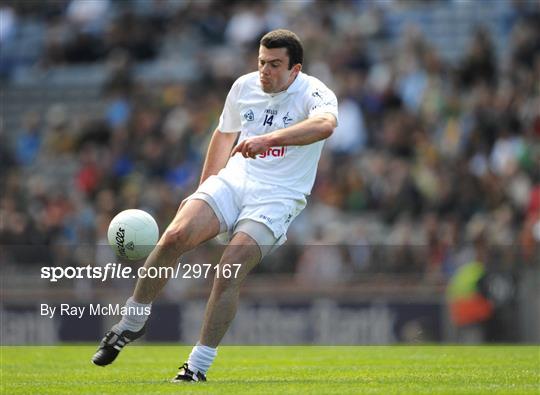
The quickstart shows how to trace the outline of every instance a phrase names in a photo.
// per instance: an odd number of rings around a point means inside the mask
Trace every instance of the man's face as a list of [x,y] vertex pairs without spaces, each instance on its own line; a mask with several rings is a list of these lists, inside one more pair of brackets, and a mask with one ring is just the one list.
[[270,49],[260,45],[259,49],[258,66],[259,74],[262,90],[267,93],[277,93],[286,90],[293,81],[301,69],[301,65],[299,64],[294,65],[290,70],[288,69],[289,63],[289,58],[286,48],[274,48]]

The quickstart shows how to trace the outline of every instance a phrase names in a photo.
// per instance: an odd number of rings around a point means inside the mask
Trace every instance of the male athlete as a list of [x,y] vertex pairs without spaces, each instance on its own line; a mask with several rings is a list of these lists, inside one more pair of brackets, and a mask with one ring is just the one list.
[[[260,41],[257,72],[246,74],[235,81],[227,97],[219,122],[210,143],[203,169],[199,189],[181,204],[177,214],[146,261],[145,267],[173,267],[180,255],[221,233],[228,233],[230,241],[221,258],[219,266],[241,264],[236,278],[215,276],[198,342],[173,381],[206,381],[206,373],[217,354],[217,347],[232,322],[237,308],[240,286],[247,275],[263,257],[286,240],[285,234],[291,222],[306,205],[306,196],[311,192],[324,140],[330,136],[337,124],[338,109],[336,96],[319,80],[301,72],[303,60],[303,47],[298,37],[291,31],[281,29],[267,33]],[[125,345],[143,335],[148,314],[141,314],[148,310],[168,279],[139,278],[133,296],[126,301],[127,310],[140,313],[127,314],[106,334],[92,360],[94,364],[102,366],[111,364]],[[233,148],[237,137],[239,143]]]

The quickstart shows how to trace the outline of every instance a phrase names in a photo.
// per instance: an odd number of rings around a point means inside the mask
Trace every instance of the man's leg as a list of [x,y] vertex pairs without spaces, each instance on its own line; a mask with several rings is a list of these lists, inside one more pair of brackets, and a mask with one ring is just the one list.
[[[220,272],[214,278],[211,294],[206,307],[205,315],[199,341],[200,343],[213,348],[217,347],[228,329],[236,313],[239,296],[240,287],[249,272],[258,264],[261,259],[261,254],[260,249],[256,242],[248,235],[242,232],[238,232],[234,236],[230,243],[225,250],[219,264]],[[232,273],[231,278],[225,278],[223,274],[223,268],[228,264]],[[236,267],[232,264],[240,264],[241,266],[236,277],[234,277]]]
[[[173,267],[180,255],[218,234],[220,227],[219,220],[211,207],[204,201],[196,199],[188,200],[181,208],[162,236],[155,248],[146,260],[144,267]],[[138,338],[144,334],[144,325],[149,316],[151,304],[169,279],[167,278],[140,278],[137,282],[133,296],[126,301],[127,312],[134,311],[123,316],[120,322],[113,326],[112,330],[106,334],[92,360],[95,364],[103,366],[112,363],[124,345]]]
[[[236,313],[238,303],[240,287],[247,275],[257,264],[261,259],[261,252],[260,248],[253,238],[245,233],[237,232],[224,252],[219,264],[219,272],[215,274],[212,290],[207,305],[199,341],[192,351],[186,364],[181,369],[174,381],[191,381],[193,376],[197,376],[204,380],[206,372],[217,354],[217,347],[228,329]],[[223,268],[228,266],[232,273],[230,279],[224,276]],[[240,269],[235,277],[236,268],[233,264],[241,264]]]
[[[220,226],[218,219],[214,212],[206,202],[196,199],[188,201],[179,211],[162,236],[155,248],[147,259],[144,266],[145,268],[156,267],[174,267],[177,259],[184,253],[192,249],[198,245],[214,237],[218,234]],[[157,296],[168,280],[167,278],[140,278],[137,282],[133,296],[133,300],[139,303],[151,303]]]

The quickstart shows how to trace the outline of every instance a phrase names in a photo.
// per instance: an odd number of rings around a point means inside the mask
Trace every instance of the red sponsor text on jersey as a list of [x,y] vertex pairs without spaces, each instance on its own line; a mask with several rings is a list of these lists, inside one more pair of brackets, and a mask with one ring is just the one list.
[[283,145],[282,147],[273,147],[269,148],[266,152],[263,153],[258,155],[259,158],[264,158],[268,156],[277,157],[284,157],[285,155],[286,149]]

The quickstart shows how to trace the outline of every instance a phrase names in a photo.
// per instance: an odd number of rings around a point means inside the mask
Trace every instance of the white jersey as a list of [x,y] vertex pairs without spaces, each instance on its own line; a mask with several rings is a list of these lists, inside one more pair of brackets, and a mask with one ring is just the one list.
[[[331,113],[338,119],[338,109],[336,95],[316,78],[300,72],[287,90],[274,94],[265,93],[261,87],[258,71],[237,78],[228,95],[219,121],[218,130],[225,133],[240,132],[239,143],[247,138],[266,134],[295,124],[318,114]],[[300,146],[273,147],[263,154],[258,155],[256,159],[246,158],[238,153],[229,160],[224,171],[238,173],[253,180],[284,187],[308,195],[311,191],[315,179],[317,167],[324,141],[322,140],[308,145]]]

